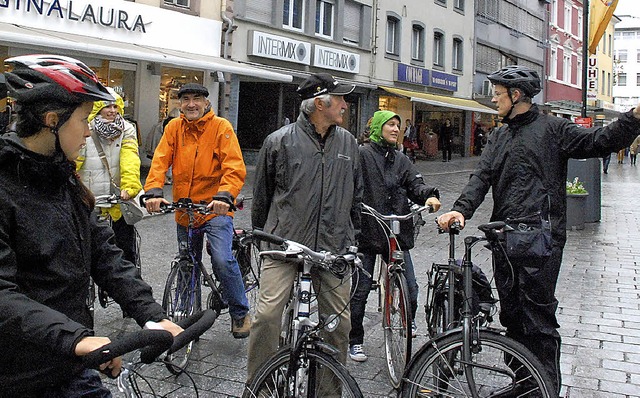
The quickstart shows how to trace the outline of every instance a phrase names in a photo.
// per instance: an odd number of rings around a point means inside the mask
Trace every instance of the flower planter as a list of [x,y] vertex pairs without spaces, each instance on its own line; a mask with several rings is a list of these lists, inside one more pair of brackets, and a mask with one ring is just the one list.
[[586,200],[589,194],[567,194],[566,228],[569,230],[573,229],[580,230],[584,229],[585,218],[586,204]]

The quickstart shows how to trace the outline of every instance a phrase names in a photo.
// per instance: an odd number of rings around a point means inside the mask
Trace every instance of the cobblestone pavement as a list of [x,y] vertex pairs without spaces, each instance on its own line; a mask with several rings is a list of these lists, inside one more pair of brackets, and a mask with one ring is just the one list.
[[[557,292],[560,304],[558,315],[563,341],[561,362],[563,377],[562,395],[568,398],[640,397],[640,300],[638,286],[637,252],[640,247],[640,220],[636,211],[640,189],[640,173],[635,166],[611,164],[608,175],[602,175],[602,222],[587,224],[583,231],[569,231]],[[223,314],[212,328],[199,341],[188,369],[203,397],[236,397],[241,395],[246,375],[246,340],[235,340],[230,333],[229,314]],[[376,292],[370,294],[365,321],[365,347],[369,360],[363,363],[349,361],[347,365],[366,397],[388,397],[396,395],[387,381],[384,359],[384,348]],[[154,216],[146,218],[137,225],[142,241],[143,276],[154,288],[156,298],[160,297],[171,259],[176,250],[173,216]],[[419,161],[417,165],[426,177],[427,182],[441,188],[443,209],[448,209],[459,194],[478,158],[454,158],[453,162]],[[412,252],[421,293],[419,300],[422,306],[427,272],[432,261],[446,261],[448,239],[436,233],[432,215],[427,215],[427,225],[422,229],[415,248]],[[177,397],[190,397],[195,395],[186,376],[174,378],[163,367],[154,365],[144,370],[158,396]],[[121,331],[137,328],[131,320],[123,319],[116,304],[104,309],[98,308],[96,312],[97,333],[114,336]],[[490,192],[484,203],[469,222],[465,231],[469,234],[477,233],[476,225],[488,221],[491,207]],[[419,335],[414,342],[414,350],[426,342],[424,313],[419,309],[417,317]],[[484,249],[476,252],[473,260],[487,272],[490,268],[489,251]],[[249,226],[249,211],[243,210],[236,214],[236,226]],[[244,193],[250,196],[254,169],[250,167]],[[462,244],[456,251],[461,253]]]

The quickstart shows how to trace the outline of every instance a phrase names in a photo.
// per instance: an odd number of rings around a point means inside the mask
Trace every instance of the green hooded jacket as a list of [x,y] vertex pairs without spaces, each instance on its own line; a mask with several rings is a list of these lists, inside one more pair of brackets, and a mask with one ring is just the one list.
[[390,146],[397,147],[397,144],[390,144],[383,138],[382,133],[382,126],[387,122],[394,117],[401,121],[401,119],[399,115],[391,111],[385,110],[380,111],[376,111],[373,116],[371,121],[370,130],[370,134],[369,138],[371,141],[383,146]]

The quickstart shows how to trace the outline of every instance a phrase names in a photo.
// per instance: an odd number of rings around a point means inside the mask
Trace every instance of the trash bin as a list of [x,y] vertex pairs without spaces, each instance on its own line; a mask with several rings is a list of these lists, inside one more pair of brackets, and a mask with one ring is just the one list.
[[589,194],[586,199],[585,204],[585,214],[584,221],[588,223],[593,222],[597,222],[601,220],[601,162],[600,158],[593,158],[589,159],[570,159],[568,163],[567,178],[570,182],[577,176],[583,183],[585,188]]
[[438,135],[432,132],[424,134],[423,143],[423,149],[425,153],[428,158],[435,158],[438,154]]

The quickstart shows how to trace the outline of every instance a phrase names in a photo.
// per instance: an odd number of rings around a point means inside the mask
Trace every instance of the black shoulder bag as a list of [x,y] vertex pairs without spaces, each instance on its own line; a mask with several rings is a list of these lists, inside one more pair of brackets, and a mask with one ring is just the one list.
[[506,253],[509,258],[542,258],[549,257],[552,252],[552,239],[550,219],[548,212],[545,218],[541,210],[529,216],[516,219],[507,218],[506,223],[509,228],[505,228],[506,243],[505,245]]

